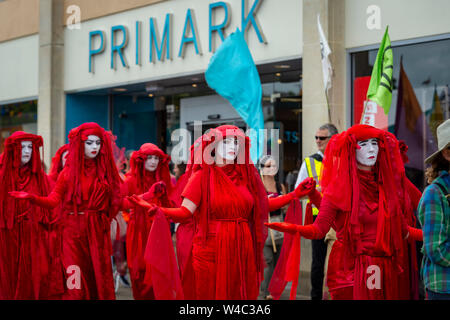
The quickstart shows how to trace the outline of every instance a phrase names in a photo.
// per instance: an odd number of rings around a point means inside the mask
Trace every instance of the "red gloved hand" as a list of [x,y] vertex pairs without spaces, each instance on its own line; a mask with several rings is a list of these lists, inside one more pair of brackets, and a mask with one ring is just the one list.
[[12,191],[7,193],[9,194],[9,195],[17,199],[26,200],[32,200],[36,197],[34,195],[27,192],[19,191]]
[[306,238],[309,239],[320,239],[324,237],[317,227],[311,224],[306,226],[304,226],[283,222],[279,222],[281,223],[265,223],[265,225],[272,229],[277,230],[283,232],[287,232],[291,234],[296,234],[294,233],[299,232],[301,236]]
[[284,222],[276,222],[272,223],[264,223],[266,226],[272,229],[282,232],[286,232],[291,234],[295,234],[298,230],[298,225],[290,223]]
[[408,229],[409,234],[408,239],[410,241],[423,241],[423,232],[421,229],[415,228],[409,226],[407,227]]
[[294,191],[297,198],[301,198],[305,196],[306,196],[314,191],[316,187],[316,183],[314,179],[315,178],[308,177],[300,183]]
[[186,207],[182,206],[179,208],[161,208],[161,209],[166,216],[167,217],[171,219],[175,222],[181,222],[191,217],[192,217],[192,213]]
[[164,195],[167,194],[167,189],[166,185],[163,181],[159,181],[159,182],[154,183],[151,187],[149,191],[151,193],[156,197],[159,198]]
[[135,205],[147,209],[149,214],[152,215],[156,212],[156,210],[157,206],[144,200],[138,196],[137,195],[134,195],[127,197],[128,201],[129,201]]

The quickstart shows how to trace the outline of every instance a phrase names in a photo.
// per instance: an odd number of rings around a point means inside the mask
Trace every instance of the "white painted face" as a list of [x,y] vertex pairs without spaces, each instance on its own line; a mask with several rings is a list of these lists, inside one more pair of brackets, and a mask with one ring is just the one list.
[[63,153],[61,157],[62,167],[64,167],[67,159],[68,151],[67,151],[63,152]]
[[220,157],[227,161],[234,161],[236,158],[238,154],[239,148],[238,140],[233,137],[229,137],[219,141],[217,146],[216,151]]
[[22,149],[21,150],[21,164],[24,165],[28,163],[31,159],[32,153],[32,142],[30,141],[22,141],[21,144]]
[[146,162],[145,160],[145,165],[144,165],[146,170],[151,172],[155,171],[158,165],[159,161],[159,157],[158,157],[155,155],[149,155],[147,158]]
[[358,163],[365,166],[374,166],[377,160],[377,157],[379,149],[378,142],[376,138],[372,138],[367,140],[362,141],[358,141],[357,143],[360,147],[360,149],[356,149],[356,158]]
[[101,146],[101,140],[98,136],[94,135],[89,135],[86,140],[85,143],[85,157],[89,159],[94,159],[99,153]]

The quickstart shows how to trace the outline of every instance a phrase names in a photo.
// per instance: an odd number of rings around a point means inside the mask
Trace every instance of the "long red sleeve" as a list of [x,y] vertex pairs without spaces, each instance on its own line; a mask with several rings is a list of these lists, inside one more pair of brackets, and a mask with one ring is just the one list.
[[192,213],[186,207],[182,206],[179,208],[164,208],[162,207],[160,208],[166,216],[170,217],[174,222],[182,222],[186,220],[191,217],[192,217]]
[[300,226],[302,225],[297,226],[297,230],[299,231],[301,236],[306,238],[309,239],[320,239],[324,237],[321,232],[317,227],[312,224],[304,226]]
[[415,228],[408,226],[408,231],[409,233],[408,240],[415,241],[423,241],[423,232],[421,229]]
[[38,196],[34,195],[34,196],[31,200],[31,202],[39,206],[43,207],[47,209],[51,209],[55,208],[58,204],[60,204],[62,200],[66,190],[67,185],[66,182],[65,178],[63,174],[60,174],[56,183],[55,187],[52,191],[47,197],[43,196]]
[[285,195],[282,195],[274,198],[270,198],[268,199],[269,205],[269,211],[274,211],[279,209],[286,205],[291,201],[297,198],[294,192],[292,192]]

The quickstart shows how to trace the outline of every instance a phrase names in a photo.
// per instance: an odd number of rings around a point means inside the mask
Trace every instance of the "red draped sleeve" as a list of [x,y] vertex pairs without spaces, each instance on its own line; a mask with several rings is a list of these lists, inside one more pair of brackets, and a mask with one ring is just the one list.
[[43,207],[47,209],[52,209],[62,202],[65,193],[67,189],[67,182],[65,176],[64,171],[59,175],[55,186],[51,193],[47,197],[35,196],[32,200],[32,202],[37,205]]

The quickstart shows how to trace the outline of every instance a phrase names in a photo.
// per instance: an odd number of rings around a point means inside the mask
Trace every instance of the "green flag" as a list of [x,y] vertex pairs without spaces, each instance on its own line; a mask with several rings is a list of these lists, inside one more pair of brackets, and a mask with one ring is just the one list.
[[388,114],[390,109],[392,96],[393,84],[392,78],[393,74],[393,54],[388,33],[388,27],[387,27],[375,61],[367,94],[367,100],[370,100],[382,107],[386,115]]

